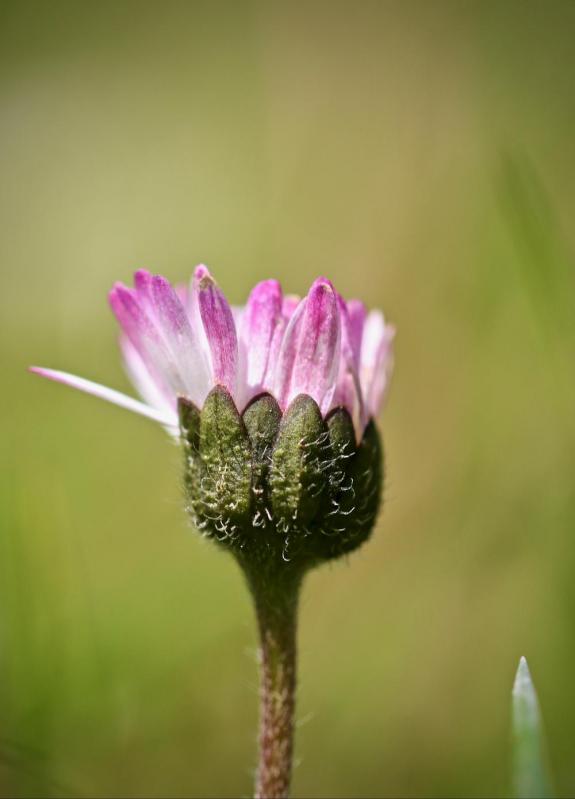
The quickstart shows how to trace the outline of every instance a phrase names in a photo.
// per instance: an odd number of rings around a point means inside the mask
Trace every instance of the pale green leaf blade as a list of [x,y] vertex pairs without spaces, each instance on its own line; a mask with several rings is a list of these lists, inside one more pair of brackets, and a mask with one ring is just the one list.
[[542,723],[538,699],[525,656],[521,657],[517,671],[512,692],[513,770],[513,792],[516,799],[550,799],[553,795],[545,756]]

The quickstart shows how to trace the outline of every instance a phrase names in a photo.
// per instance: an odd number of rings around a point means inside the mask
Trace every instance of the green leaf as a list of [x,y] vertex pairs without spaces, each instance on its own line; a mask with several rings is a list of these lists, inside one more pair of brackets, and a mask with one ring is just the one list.
[[553,795],[544,749],[544,738],[539,704],[526,659],[521,657],[515,678],[512,695],[513,765],[513,795],[518,799],[550,799]]

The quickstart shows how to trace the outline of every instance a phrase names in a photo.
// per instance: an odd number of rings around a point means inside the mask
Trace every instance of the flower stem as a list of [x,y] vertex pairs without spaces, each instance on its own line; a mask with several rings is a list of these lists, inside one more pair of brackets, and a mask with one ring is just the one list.
[[292,766],[296,676],[296,643],[297,611],[300,580],[299,575],[292,579],[265,586],[250,581],[255,603],[260,639],[259,659],[260,663],[260,707],[259,756],[255,792],[256,799],[283,799],[288,798]]

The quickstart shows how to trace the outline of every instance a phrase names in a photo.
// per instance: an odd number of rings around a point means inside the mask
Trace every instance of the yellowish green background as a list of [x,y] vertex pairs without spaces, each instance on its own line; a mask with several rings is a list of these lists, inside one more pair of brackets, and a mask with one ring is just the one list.
[[192,532],[182,511],[178,450],[154,424],[26,373],[29,363],[61,368],[128,391],[116,347],[116,325],[105,300],[110,285],[144,266],[181,282],[200,261],[209,264],[232,303],[241,303],[256,280],[278,276],[288,291],[304,292],[317,274],[329,275],[341,292],[382,308],[398,328],[395,377],[382,423],[388,463],[384,511],[373,539],[354,557],[311,575],[303,595],[295,797],[500,797],[509,791],[510,688],[519,656],[526,654],[538,688],[558,797],[575,793],[575,281],[575,2],[370,2],[323,2],[14,0],[0,5],[0,363],[0,796],[5,797],[248,797],[255,760],[257,697],[254,624],[246,590],[234,562]]

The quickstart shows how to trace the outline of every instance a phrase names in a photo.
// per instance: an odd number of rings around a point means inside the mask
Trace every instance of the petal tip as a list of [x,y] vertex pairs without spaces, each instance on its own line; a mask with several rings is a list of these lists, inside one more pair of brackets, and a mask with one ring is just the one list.
[[209,273],[202,276],[198,281],[197,285],[198,291],[203,292],[209,290],[215,285],[215,281]]
[[206,277],[211,277],[210,271],[207,266],[203,264],[199,264],[194,271],[194,279],[199,282]]
[[171,284],[164,276],[160,275],[151,275],[151,281],[153,286],[162,289],[171,288]]
[[153,279],[152,274],[148,270],[144,269],[139,269],[134,272],[134,284],[137,289],[145,289],[150,283]]
[[120,301],[127,296],[132,296],[134,290],[117,280],[113,285],[112,289],[108,292],[108,298],[112,306],[116,301]]
[[335,289],[331,281],[325,277],[321,276],[315,279],[310,289],[310,294],[317,291],[333,293],[334,295],[336,294]]

